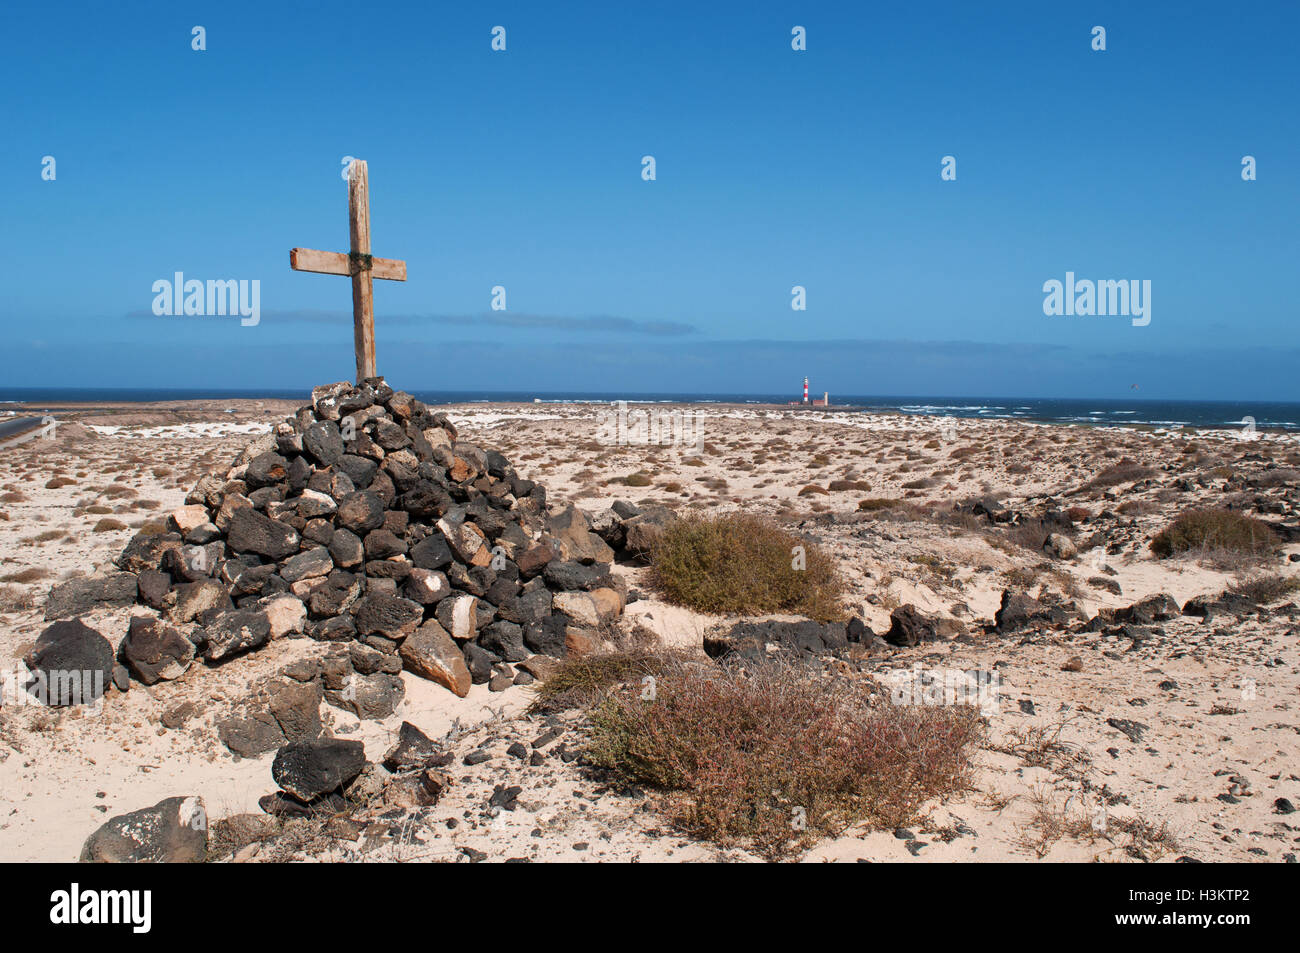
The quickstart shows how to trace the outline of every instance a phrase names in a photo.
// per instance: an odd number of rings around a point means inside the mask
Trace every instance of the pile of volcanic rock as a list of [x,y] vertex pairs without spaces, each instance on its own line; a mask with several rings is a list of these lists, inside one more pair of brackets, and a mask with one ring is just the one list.
[[[225,476],[205,475],[168,519],[166,531],[139,533],[117,560],[118,573],[56,585],[47,603],[46,619],[67,619],[101,605],[143,603],[158,613],[135,616],[115,655],[114,682],[125,690],[128,674],[147,684],[178,677],[197,659],[216,665],[282,637],[299,634],[337,645],[320,671],[297,675],[365,717],[391,713],[402,669],[439,683],[463,698],[473,684],[488,683],[495,691],[530,679],[529,658],[586,652],[600,643],[602,628],[622,614],[627,586],[610,571],[615,551],[576,506],[548,507],[544,488],[520,476],[503,455],[461,439],[448,417],[378,379],[317,387],[308,406],[245,449]],[[650,538],[667,517],[624,504],[600,515],[601,531],[622,549]]]

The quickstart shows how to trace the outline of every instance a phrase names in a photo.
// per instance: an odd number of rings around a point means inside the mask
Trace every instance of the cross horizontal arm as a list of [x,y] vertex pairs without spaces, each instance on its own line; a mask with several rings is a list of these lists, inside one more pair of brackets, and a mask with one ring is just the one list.
[[[293,248],[290,253],[290,263],[293,270],[346,276],[353,274],[348,254],[300,248]],[[405,261],[373,257],[371,272],[374,278],[402,281],[407,279]]]

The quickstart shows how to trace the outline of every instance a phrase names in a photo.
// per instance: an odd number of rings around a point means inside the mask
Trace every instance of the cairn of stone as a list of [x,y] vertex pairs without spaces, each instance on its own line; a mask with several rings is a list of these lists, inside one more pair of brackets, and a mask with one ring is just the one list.
[[[626,586],[611,570],[615,546],[649,535],[661,519],[639,519],[635,506],[601,515],[599,536],[581,510],[571,505],[548,507],[545,488],[520,476],[503,455],[461,439],[448,417],[374,377],[356,385],[344,382],[314,388],[311,403],[244,450],[226,474],[204,476],[167,520],[167,531],[135,535],[117,561],[118,573],[56,585],[47,603],[46,619],[67,620],[99,606],[141,603],[157,612],[134,615],[117,649],[108,651],[103,636],[87,626],[64,624],[40,648],[63,664],[82,653],[125,691],[133,678],[148,684],[179,677],[195,662],[218,665],[280,638],[305,637],[337,644],[321,661],[287,673],[289,680],[362,717],[386,718],[402,699],[401,671],[437,682],[463,698],[479,682],[497,691],[532,680],[543,659],[590,651],[625,608]],[[251,754],[306,734],[277,723],[274,690],[225,741]],[[290,701],[286,707],[299,712],[312,706]]]

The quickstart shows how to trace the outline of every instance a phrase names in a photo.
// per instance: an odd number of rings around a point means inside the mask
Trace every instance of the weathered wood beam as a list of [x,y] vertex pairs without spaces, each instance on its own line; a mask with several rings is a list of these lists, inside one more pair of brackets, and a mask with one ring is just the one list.
[[[301,248],[293,248],[290,253],[291,269],[316,273],[347,276],[352,274],[348,254]],[[406,261],[372,257],[372,274],[373,278],[401,281],[407,280]]]

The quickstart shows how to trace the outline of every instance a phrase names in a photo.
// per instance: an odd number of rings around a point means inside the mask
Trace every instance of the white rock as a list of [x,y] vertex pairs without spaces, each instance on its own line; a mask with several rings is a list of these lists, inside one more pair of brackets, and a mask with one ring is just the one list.
[[303,633],[308,612],[300,599],[286,594],[282,594],[269,599],[264,610],[270,622],[270,637],[273,641],[291,633]]

